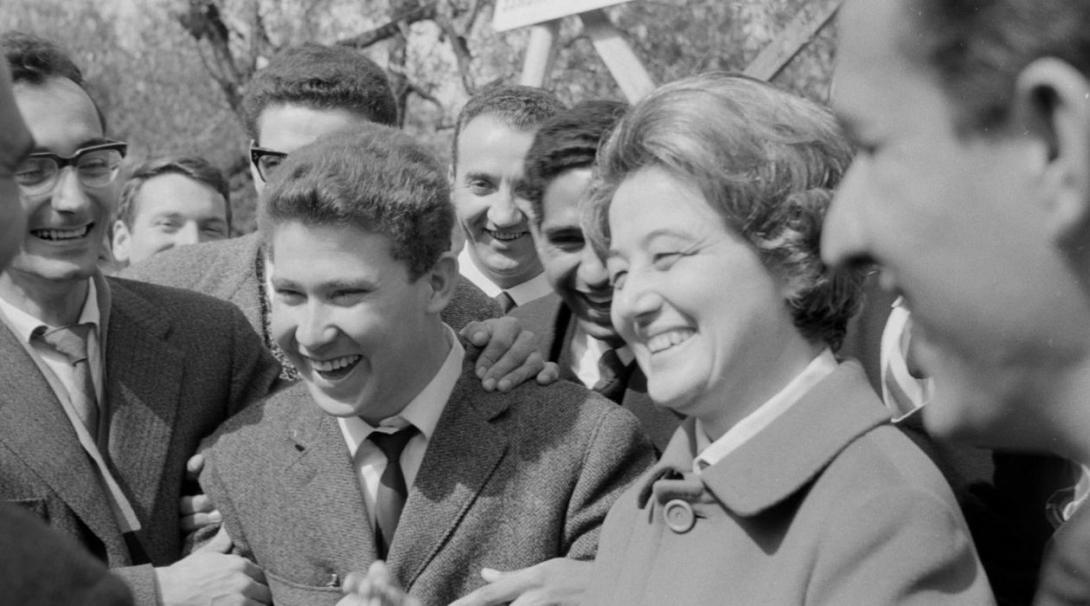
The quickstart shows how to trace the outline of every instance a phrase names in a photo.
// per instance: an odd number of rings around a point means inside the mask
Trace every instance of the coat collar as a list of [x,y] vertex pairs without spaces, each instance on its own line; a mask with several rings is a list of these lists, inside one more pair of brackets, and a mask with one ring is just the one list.
[[[850,443],[873,428],[889,422],[889,415],[869,386],[860,366],[854,362],[846,362],[807,393],[787,412],[720,462],[702,471],[699,477],[708,490],[731,511],[743,516],[754,516],[780,503],[807,485]],[[690,472],[694,456],[693,441],[694,422],[689,418],[675,434],[658,465],[645,477],[639,495],[639,506],[645,506],[653,491],[652,485],[657,480]]]
[[230,239],[222,252],[227,253],[221,258],[227,267],[222,268],[225,278],[217,282],[211,295],[232,302],[241,309],[247,319],[259,334],[263,334],[264,328],[263,308],[265,295],[262,280],[266,269],[262,240],[259,233],[255,232],[236,238]]

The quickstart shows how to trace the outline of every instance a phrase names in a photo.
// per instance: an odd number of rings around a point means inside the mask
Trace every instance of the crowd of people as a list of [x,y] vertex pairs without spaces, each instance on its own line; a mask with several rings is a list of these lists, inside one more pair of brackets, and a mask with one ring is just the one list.
[[[568,107],[546,89],[499,83],[474,92],[457,117],[449,168],[424,143],[398,129],[398,106],[384,70],[355,50],[309,43],[285,49],[253,77],[242,100],[259,230],[231,238],[231,199],[224,175],[200,158],[166,155],[123,171],[127,143],[113,139],[79,68],[57,43],[24,31],[0,34],[0,456],[0,603],[119,605],[253,604],[367,606],[759,604],[1090,604],[1090,405],[1090,76],[1090,5],[1083,0],[846,0],[840,10],[838,55],[829,107],[743,75],[707,72],[664,84],[634,104],[591,98]],[[880,348],[854,345],[851,321],[862,313],[890,315]],[[863,296],[875,270],[896,304],[890,312]],[[871,377],[846,353],[873,357],[881,372]]]

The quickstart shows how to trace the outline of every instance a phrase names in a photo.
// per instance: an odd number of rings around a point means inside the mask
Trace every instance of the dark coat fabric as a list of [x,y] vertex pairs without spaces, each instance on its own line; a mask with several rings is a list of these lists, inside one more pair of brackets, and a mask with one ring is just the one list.
[[858,364],[844,364],[808,392],[794,406],[722,460],[696,475],[692,470],[694,424],[690,419],[680,428],[658,464],[621,496],[605,523],[588,603],[596,606],[681,604],[692,606],[719,604],[822,605],[961,604],[979,606],[994,603],[981,565],[951,491],[929,459],[888,422],[888,413],[870,389]]
[[280,369],[236,307],[203,295],[109,277],[98,286],[108,290],[110,299],[104,363],[105,397],[110,411],[108,455],[114,474],[134,508],[143,528],[136,535],[150,563],[140,564],[121,533],[91,459],[86,455],[61,405],[37,365],[6,325],[0,327],[0,501],[14,502],[34,512],[98,557],[129,583],[138,604],[156,604],[156,589],[152,566],[169,565],[181,557],[182,537],[179,526],[179,504],[183,491],[186,461],[196,452],[201,440],[212,434],[225,419],[271,392]]
[[[516,569],[561,556],[586,560],[595,557],[601,523],[614,499],[653,462],[653,450],[632,415],[581,387],[564,381],[544,387],[528,382],[505,394],[484,392],[470,364],[466,364],[431,438],[386,560],[396,581],[426,605],[444,605],[482,585],[480,568]],[[374,540],[359,483],[338,423],[313,402],[304,384],[298,384],[235,417],[209,441],[201,484],[224,514],[224,523],[241,554],[263,567],[277,606],[334,604],[342,597],[339,585],[349,571],[364,571],[376,558]]]
[[132,606],[132,598],[128,589],[120,579],[111,575],[103,564],[89,554],[71,539],[48,527],[30,513],[12,505],[0,504],[0,583],[0,605],[63,606]]
[[[571,370],[570,344],[573,337],[575,323],[570,310],[555,293],[513,309],[509,315],[518,319],[523,327],[537,335],[540,352],[546,360],[558,364],[562,378],[578,383],[579,379]],[[647,394],[645,377],[634,360],[626,379],[624,395],[619,404],[635,415],[659,452],[665,448],[682,420],[681,416],[668,409],[655,405]]]

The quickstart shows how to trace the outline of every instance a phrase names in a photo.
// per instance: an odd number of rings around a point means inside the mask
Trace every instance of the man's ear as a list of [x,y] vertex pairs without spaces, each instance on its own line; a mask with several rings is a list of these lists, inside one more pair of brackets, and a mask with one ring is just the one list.
[[427,280],[430,287],[428,294],[428,299],[427,312],[438,314],[446,307],[454,296],[458,280],[461,280],[456,256],[450,252],[444,252],[429,271],[419,279]]
[[118,262],[125,263],[129,262],[130,255],[131,235],[125,223],[121,220],[117,220],[114,224],[113,229],[113,234],[111,246],[112,253],[114,257]]
[[1045,153],[1041,182],[1042,200],[1049,230],[1057,245],[1070,250],[1085,248],[1090,242],[1090,83],[1085,75],[1066,62],[1053,58],[1042,58],[1028,65],[1018,77],[1013,103],[1018,126],[1043,144]]

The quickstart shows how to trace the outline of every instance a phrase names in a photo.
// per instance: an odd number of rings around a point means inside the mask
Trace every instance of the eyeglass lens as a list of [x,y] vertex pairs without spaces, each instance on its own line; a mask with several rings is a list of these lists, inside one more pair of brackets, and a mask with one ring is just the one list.
[[[111,183],[117,175],[124,155],[119,149],[108,148],[106,149],[94,149],[79,153],[72,164],[75,168],[80,183],[87,187],[102,187]],[[51,155],[31,155],[20,166],[16,173],[16,182],[27,194],[40,194],[51,190],[58,179],[61,168],[56,157]]]
[[259,152],[256,156],[255,163],[259,174],[263,180],[267,181],[272,175],[275,170],[284,160],[287,155],[277,152]]

